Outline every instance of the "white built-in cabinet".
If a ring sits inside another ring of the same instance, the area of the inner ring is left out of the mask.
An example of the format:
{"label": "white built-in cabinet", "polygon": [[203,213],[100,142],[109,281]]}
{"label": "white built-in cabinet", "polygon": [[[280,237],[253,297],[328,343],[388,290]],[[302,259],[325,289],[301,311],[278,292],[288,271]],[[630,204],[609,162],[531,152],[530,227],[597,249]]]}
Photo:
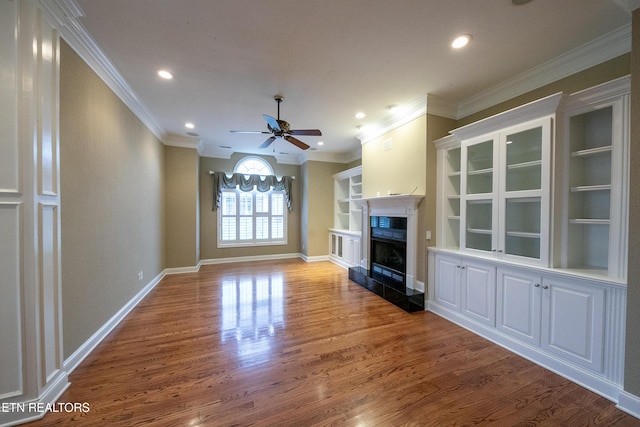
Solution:
{"label": "white built-in cabinet", "polygon": [[362,167],[358,166],[333,175],[334,183],[334,226],[329,231],[329,252],[331,260],[346,267],[356,266],[360,265],[361,253],[362,209],[357,202],[362,196]]}
{"label": "white built-in cabinet", "polygon": [[429,248],[428,309],[615,401],[622,387],[624,364],[624,340],[626,312],[627,228],[628,214],[629,78],[625,77],[570,95],[557,94],[451,131],[450,135],[435,142],[437,153],[437,246]]}
{"label": "white built-in cabinet", "polygon": [[483,323],[493,326],[495,322],[495,313],[496,271],[495,267],[470,259],[465,259],[453,256],[442,255],[436,258],[436,280],[434,298],[438,303],[460,312]]}
{"label": "white built-in cabinet", "polygon": [[537,273],[526,272],[505,268],[499,268],[497,274],[498,278],[497,323],[497,329],[517,339],[522,340],[601,374],[603,368],[602,361],[603,350],[605,301],[606,287],[594,286],[577,281],[547,277]]}

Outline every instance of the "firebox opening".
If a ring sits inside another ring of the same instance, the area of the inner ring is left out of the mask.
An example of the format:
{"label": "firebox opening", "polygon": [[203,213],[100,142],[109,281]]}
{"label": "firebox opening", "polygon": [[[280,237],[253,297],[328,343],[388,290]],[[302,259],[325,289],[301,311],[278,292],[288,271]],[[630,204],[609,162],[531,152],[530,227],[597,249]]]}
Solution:
{"label": "firebox opening", "polygon": [[371,264],[370,269],[372,277],[386,282],[390,282],[399,286],[405,286],[406,282],[406,246],[407,218],[401,217],[371,216]]}

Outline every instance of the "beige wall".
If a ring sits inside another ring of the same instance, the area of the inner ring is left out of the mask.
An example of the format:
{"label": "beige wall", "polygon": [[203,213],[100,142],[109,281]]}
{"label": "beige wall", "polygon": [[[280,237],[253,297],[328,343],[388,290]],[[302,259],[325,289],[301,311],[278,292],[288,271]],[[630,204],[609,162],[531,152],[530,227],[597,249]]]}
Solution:
{"label": "beige wall", "polygon": [[302,224],[302,252],[309,257],[322,256],[327,256],[329,252],[328,235],[328,229],[334,227],[334,182],[332,175],[341,171],[348,169],[344,164],[331,163],[315,161],[307,161],[302,168],[302,178],[304,199],[303,203]]}
{"label": "beige wall", "polygon": [[212,210],[213,202],[213,180],[208,171],[215,171],[231,173],[238,161],[247,156],[246,154],[237,154],[232,155],[231,159],[224,159],[204,157],[200,157],[199,185],[200,209],[200,248],[202,260],[252,256],[264,256],[284,254],[299,254],[301,245],[300,228],[300,216],[302,201],[300,178],[300,165],[278,164],[272,156],[260,156],[270,164],[276,176],[295,176],[296,178],[293,183],[293,208],[287,217],[288,227],[288,241],[287,245],[261,246],[256,246],[237,248],[217,248],[217,211]]}
{"label": "beige wall", "polygon": [[640,233],[636,232],[640,229],[640,88],[640,9],[633,11],[632,39],[631,84],[631,112],[630,155],[629,233],[628,260],[627,312],[626,327],[626,343],[625,366],[624,389],[636,396],[640,396],[640,338],[638,331],[640,324],[640,265],[638,261],[640,257]]}
{"label": "beige wall", "polygon": [[166,146],[164,163],[165,175],[166,251],[166,267],[170,268],[179,267],[189,267],[196,266],[199,260],[199,194],[198,189],[199,155],[195,149]]}
{"label": "beige wall", "polygon": [[[426,146],[426,116],[420,117],[369,142],[362,146],[363,186],[363,197],[385,196],[388,192],[395,193],[409,193],[415,190],[415,194],[425,194]],[[385,141],[391,139],[391,149],[385,149]]]}
{"label": "beige wall", "polygon": [[[67,44],[61,42],[60,123],[62,281],[64,357],[68,357],[103,325],[152,279],[162,272],[164,265],[164,217],[163,146],[154,136]],[[137,277],[139,271],[143,271],[144,279],[138,284]]]}

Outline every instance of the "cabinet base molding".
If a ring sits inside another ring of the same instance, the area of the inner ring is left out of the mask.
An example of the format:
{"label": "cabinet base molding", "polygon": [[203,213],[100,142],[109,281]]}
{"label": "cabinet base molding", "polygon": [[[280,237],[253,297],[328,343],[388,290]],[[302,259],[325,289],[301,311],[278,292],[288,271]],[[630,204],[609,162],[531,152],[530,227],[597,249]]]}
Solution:
{"label": "cabinet base molding", "polygon": [[623,390],[622,390],[619,395],[616,407],[621,410],[637,418],[640,418],[640,397],[634,395]]}
{"label": "cabinet base molding", "polygon": [[[581,386],[614,402],[618,403],[622,392],[622,385],[613,383],[603,376],[555,356],[541,349],[516,340],[509,336],[502,333],[494,328],[488,327],[471,319],[459,313],[432,301],[427,301],[426,309],[504,348]],[[637,397],[630,395],[635,399],[635,406],[629,405],[637,412],[624,411],[640,418],[640,401]]]}

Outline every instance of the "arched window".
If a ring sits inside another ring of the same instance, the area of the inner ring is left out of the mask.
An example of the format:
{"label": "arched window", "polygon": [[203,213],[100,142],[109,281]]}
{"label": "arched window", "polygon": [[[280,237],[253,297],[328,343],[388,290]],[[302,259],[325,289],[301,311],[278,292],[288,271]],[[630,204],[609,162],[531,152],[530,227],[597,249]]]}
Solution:
{"label": "arched window", "polygon": [[243,174],[248,175],[254,174],[263,176],[270,175],[274,174],[272,169],[269,163],[258,157],[249,156],[242,159],[237,163],[234,169],[234,172]]}
{"label": "arched window", "polygon": [[[287,199],[283,190],[277,190],[259,191],[254,187],[252,191],[242,191],[238,186],[234,188],[225,188],[221,189],[220,205],[218,211],[218,247],[233,247],[267,245],[281,245],[287,243]],[[270,164],[261,158],[254,156],[249,156],[239,160],[234,169],[234,173],[246,175],[254,175],[269,176],[274,174]]]}

